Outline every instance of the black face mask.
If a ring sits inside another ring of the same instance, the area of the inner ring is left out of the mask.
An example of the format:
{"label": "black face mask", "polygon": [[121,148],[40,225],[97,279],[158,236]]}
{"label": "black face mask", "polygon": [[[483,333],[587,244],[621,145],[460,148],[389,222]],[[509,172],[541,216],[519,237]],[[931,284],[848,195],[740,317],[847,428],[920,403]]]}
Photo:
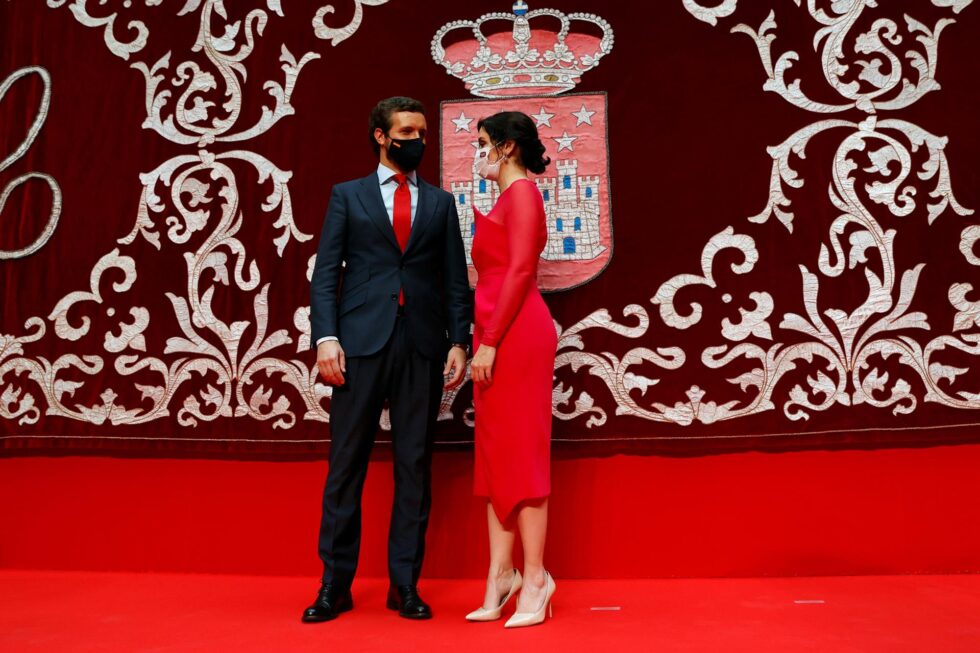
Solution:
{"label": "black face mask", "polygon": [[388,158],[400,168],[406,172],[410,172],[416,169],[419,165],[422,159],[425,148],[425,144],[421,138],[411,139],[395,139],[391,138],[391,144],[388,148]]}

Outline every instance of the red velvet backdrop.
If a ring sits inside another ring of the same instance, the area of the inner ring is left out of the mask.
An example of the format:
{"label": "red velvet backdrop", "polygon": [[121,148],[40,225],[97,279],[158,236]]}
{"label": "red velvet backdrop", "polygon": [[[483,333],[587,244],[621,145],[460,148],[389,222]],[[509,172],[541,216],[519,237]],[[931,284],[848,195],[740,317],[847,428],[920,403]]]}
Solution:
{"label": "red velvet backdrop", "polygon": [[[480,52],[472,30],[454,30],[434,49],[431,40],[446,23],[512,10],[507,1],[339,0],[332,6],[290,2],[14,0],[0,4],[0,205],[0,450],[128,452],[141,455],[321,456],[328,441],[329,389],[317,383],[308,344],[308,280],[330,186],[373,169],[365,122],[372,103],[392,93],[415,95],[429,106],[430,150],[420,173],[460,194],[461,207],[488,200],[466,182],[468,118],[511,106],[533,112],[556,165],[539,183],[555,195],[549,221],[553,239],[541,281],[561,335],[555,387],[555,440],[602,454],[619,448],[679,452],[980,440],[980,319],[978,198],[980,11],[967,0],[895,1],[836,14],[831,2],[725,2],[707,9],[690,0],[639,3],[551,0],[558,11],[530,18],[530,52],[515,43],[513,15],[482,24],[488,50]],[[446,444],[470,441],[471,397],[466,387],[446,400],[438,439]],[[478,101],[475,92],[511,94]]]}

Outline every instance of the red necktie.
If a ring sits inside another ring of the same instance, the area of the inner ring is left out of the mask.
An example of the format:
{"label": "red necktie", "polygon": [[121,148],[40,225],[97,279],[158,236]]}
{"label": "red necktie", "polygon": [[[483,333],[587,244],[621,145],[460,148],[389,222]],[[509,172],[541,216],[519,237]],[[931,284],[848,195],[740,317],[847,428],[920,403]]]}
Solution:
{"label": "red necktie", "polygon": [[[394,175],[398,185],[394,195],[393,225],[397,241],[403,252],[407,246],[411,229],[411,196],[406,175],[401,174]],[[399,298],[399,304],[404,306],[404,294],[400,289]]]}

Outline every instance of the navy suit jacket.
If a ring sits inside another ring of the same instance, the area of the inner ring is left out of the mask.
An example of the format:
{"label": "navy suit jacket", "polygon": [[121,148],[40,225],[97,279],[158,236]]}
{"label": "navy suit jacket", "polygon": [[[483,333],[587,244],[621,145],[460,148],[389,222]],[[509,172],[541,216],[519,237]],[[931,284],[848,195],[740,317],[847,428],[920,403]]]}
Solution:
{"label": "navy suit jacket", "polygon": [[472,318],[472,299],[468,281],[465,255],[455,203],[451,194],[418,178],[418,202],[408,244],[402,253],[383,201],[376,171],[369,176],[334,185],[322,230],[311,285],[311,348],[315,349],[317,340],[325,336],[336,336],[347,356],[368,356],[378,352],[386,343],[394,330],[400,289],[404,290],[406,319],[419,352],[428,359],[444,358],[450,343],[469,343]]}

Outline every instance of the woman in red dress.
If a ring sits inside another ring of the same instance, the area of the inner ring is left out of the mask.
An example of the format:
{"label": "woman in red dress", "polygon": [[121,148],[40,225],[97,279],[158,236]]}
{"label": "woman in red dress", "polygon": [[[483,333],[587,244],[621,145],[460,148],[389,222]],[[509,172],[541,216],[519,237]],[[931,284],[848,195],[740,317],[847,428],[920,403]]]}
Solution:
{"label": "woman in red dress", "polygon": [[[471,257],[478,274],[475,298],[474,358],[470,369],[474,383],[475,429],[475,495],[486,497],[491,559],[483,606],[467,616],[470,621],[498,620],[505,604],[520,590],[515,614],[505,623],[508,628],[542,623],[555,591],[555,583],[543,564],[550,486],[550,447],[554,366],[557,344],[554,322],[536,284],[537,264],[548,239],[543,199],[535,183],[528,178],[528,171],[541,174],[549,162],[532,119],[521,112],[502,112],[480,121],[476,171],[486,179],[498,184],[500,191],[495,205],[486,217],[474,209],[476,227]],[[520,532],[524,555],[524,577],[514,568],[512,556],[516,533]]]}

